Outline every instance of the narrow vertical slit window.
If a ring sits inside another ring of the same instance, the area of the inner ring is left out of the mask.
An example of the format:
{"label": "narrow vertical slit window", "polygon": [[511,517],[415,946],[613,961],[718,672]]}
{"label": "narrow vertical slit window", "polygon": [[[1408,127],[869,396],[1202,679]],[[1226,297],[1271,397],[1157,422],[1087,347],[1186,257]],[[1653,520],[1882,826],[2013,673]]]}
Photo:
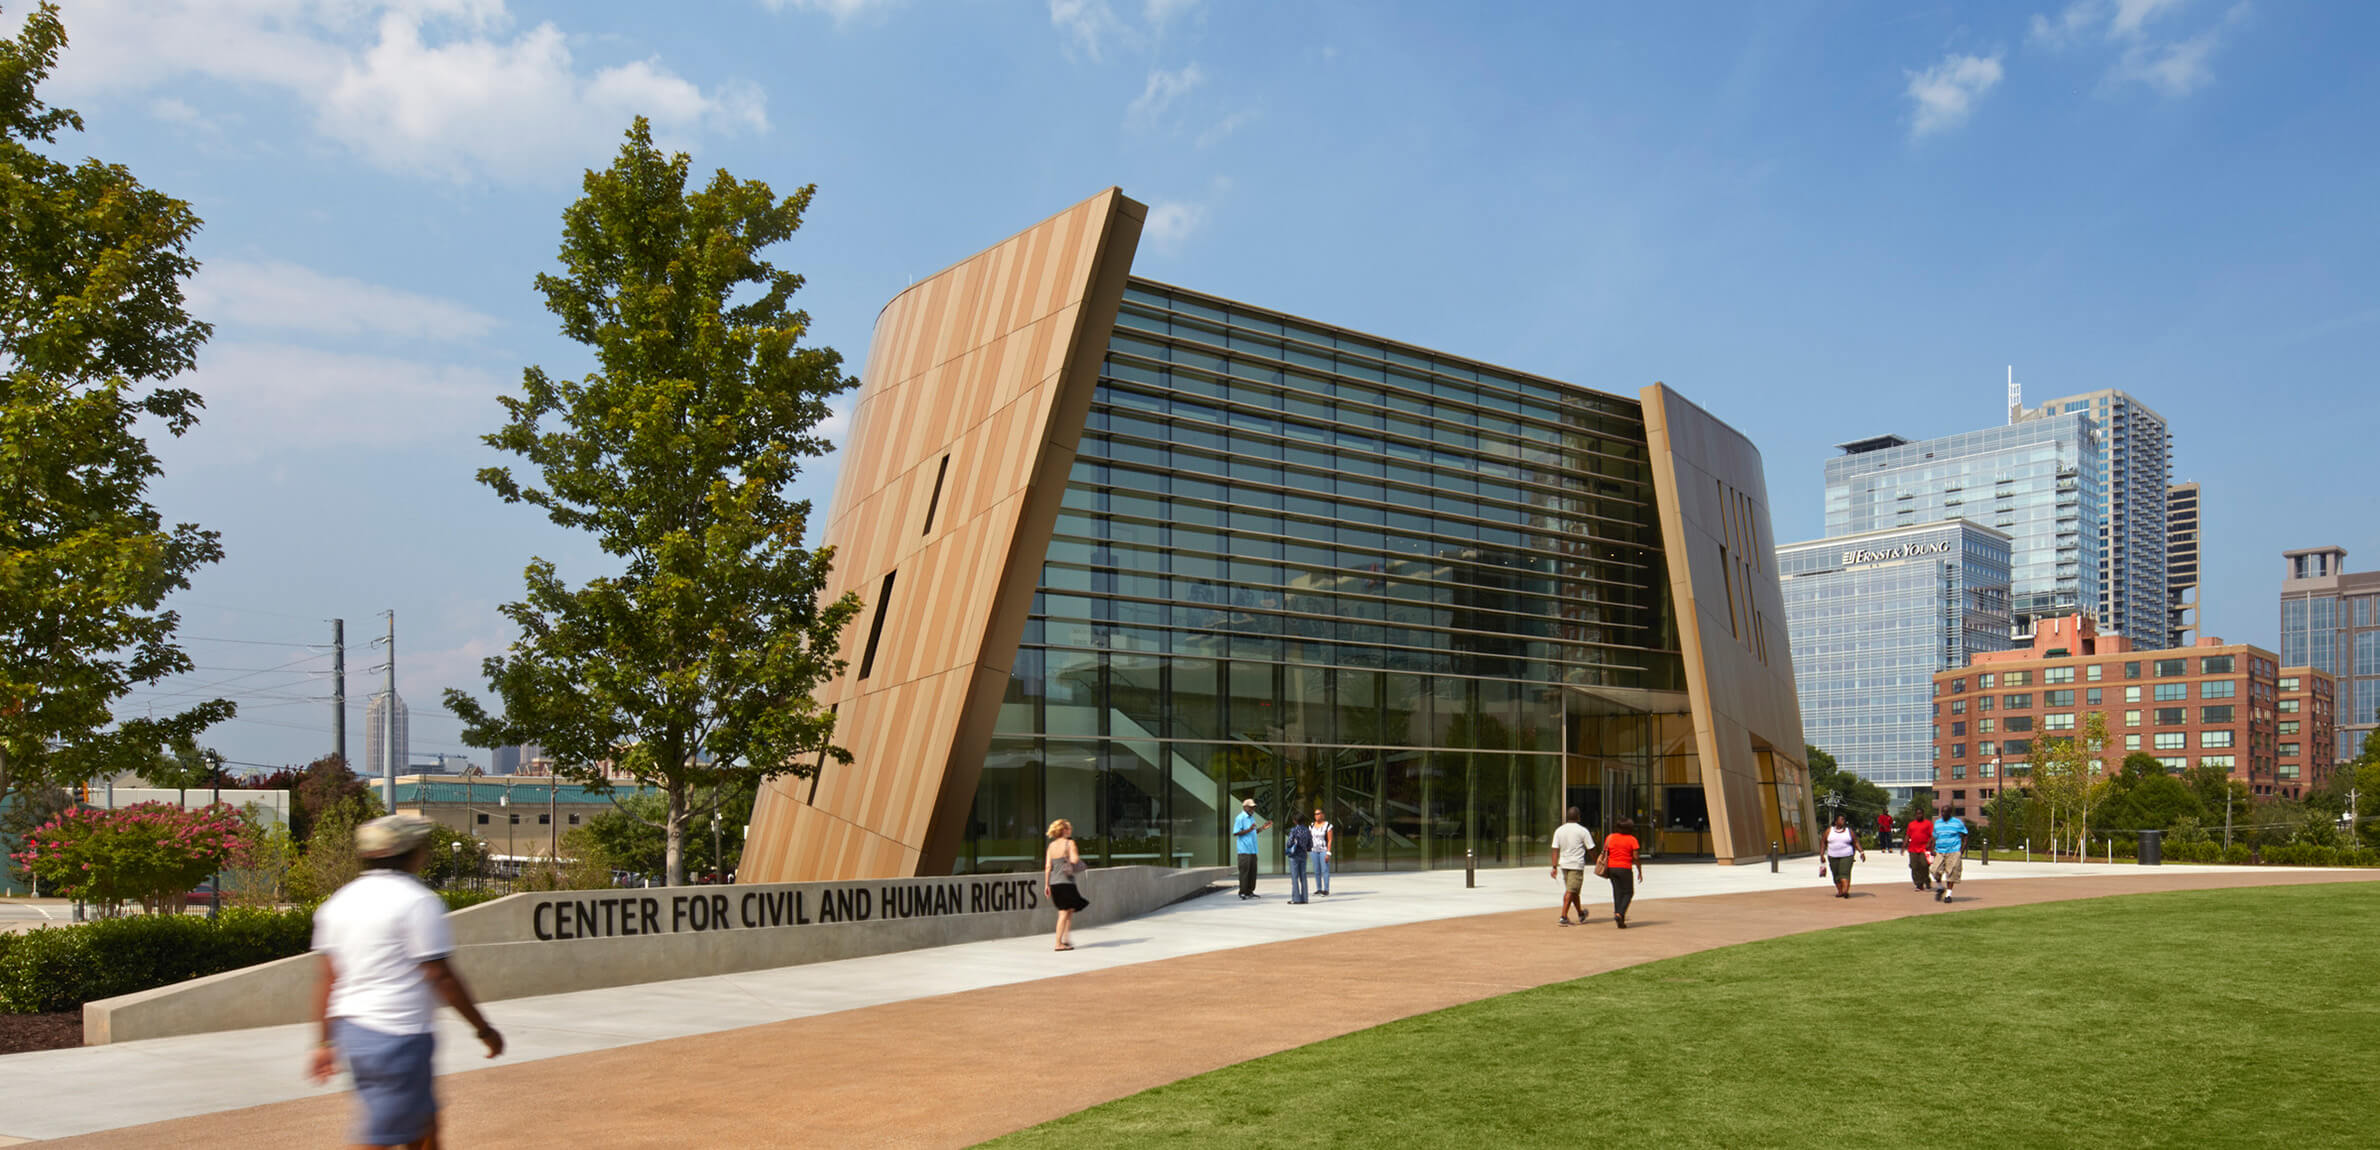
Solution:
{"label": "narrow vertical slit window", "polygon": [[889,601],[893,591],[896,572],[888,572],[883,578],[875,607],[875,611],[857,678],[864,680],[870,677],[878,652],[886,620],[889,614]]}
{"label": "narrow vertical slit window", "polygon": [[947,452],[940,461],[924,522],[923,534],[930,535],[936,516],[947,473],[950,456]]}

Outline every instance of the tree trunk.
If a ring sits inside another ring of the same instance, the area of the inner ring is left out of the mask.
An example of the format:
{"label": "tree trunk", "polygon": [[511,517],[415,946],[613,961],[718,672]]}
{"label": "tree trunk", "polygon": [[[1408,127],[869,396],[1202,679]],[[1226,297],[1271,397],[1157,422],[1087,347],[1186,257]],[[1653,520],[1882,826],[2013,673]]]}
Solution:
{"label": "tree trunk", "polygon": [[684,779],[671,779],[666,782],[667,813],[665,819],[665,885],[674,886],[685,885],[683,848],[685,827],[688,816],[688,788]]}

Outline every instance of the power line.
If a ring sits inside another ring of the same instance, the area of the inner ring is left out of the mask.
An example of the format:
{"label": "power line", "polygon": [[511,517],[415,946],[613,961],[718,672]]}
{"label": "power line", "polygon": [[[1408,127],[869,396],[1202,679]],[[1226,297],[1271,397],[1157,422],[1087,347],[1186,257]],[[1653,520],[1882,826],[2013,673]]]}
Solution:
{"label": "power line", "polygon": [[310,643],[302,643],[188,635],[177,634],[175,638],[180,641],[191,642],[204,642],[291,648],[326,648],[328,644]]}

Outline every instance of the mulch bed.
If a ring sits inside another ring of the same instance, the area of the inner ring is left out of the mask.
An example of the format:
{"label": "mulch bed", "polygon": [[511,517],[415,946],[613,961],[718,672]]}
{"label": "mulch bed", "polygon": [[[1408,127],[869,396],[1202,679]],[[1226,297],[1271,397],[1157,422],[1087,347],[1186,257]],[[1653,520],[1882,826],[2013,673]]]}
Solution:
{"label": "mulch bed", "polygon": [[83,1044],[83,1020],[81,1012],[77,1011],[27,1014],[0,1013],[0,1054],[78,1047]]}

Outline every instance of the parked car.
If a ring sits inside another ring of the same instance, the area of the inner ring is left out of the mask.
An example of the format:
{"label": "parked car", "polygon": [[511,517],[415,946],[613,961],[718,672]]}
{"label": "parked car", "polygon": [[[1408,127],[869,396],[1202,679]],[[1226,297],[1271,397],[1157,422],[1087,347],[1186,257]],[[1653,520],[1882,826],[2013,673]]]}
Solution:
{"label": "parked car", "polygon": [[203,881],[185,896],[185,906],[190,907],[216,907],[224,896],[224,892],[219,890],[216,879],[210,878]]}

